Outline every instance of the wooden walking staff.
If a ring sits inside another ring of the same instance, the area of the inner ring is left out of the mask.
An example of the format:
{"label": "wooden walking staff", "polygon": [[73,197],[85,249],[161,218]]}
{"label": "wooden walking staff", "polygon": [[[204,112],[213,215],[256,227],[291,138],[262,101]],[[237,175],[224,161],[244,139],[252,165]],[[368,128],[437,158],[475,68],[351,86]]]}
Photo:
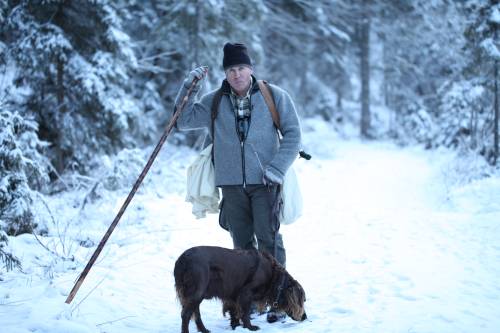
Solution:
{"label": "wooden walking staff", "polygon": [[140,174],[133,187],[112,223],[103,237],[89,261],[77,280],[65,302],[65,303],[70,304],[77,292],[103,248],[119,221],[146,175],[171,131],[197,83],[201,79],[195,78],[193,81],[181,103],[173,116],[156,147],[155,148],[141,174]]}

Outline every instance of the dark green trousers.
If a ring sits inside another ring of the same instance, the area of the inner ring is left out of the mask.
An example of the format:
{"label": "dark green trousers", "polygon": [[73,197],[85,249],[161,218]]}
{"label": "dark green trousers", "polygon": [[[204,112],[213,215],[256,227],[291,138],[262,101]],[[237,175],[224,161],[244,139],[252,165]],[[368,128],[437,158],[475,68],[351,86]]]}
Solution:
{"label": "dark green trousers", "polygon": [[286,260],[286,254],[281,234],[279,232],[279,224],[276,217],[273,213],[273,209],[276,199],[277,186],[268,187],[264,185],[247,185],[245,189],[243,186],[222,186],[223,203],[221,209],[221,225],[225,225],[229,231],[233,240],[234,248],[247,249],[257,248],[262,251],[266,251],[275,257],[279,263],[285,266]]}

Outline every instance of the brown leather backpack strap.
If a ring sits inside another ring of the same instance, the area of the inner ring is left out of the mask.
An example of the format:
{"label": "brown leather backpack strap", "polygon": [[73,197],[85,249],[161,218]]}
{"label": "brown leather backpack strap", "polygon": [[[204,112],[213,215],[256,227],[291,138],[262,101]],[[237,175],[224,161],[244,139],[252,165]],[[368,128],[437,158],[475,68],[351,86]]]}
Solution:
{"label": "brown leather backpack strap", "polygon": [[279,115],[277,111],[273,96],[270,88],[268,85],[267,81],[261,80],[256,81],[258,82],[259,88],[264,98],[272,117],[274,125],[280,133],[280,120]]}

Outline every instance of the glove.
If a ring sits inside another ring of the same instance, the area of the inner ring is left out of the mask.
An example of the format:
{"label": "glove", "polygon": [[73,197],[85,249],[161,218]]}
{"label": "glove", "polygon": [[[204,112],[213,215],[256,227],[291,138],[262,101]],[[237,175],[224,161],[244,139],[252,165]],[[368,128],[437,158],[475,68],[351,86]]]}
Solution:
{"label": "glove", "polygon": [[269,167],[265,169],[263,175],[263,184],[267,186],[271,186],[275,184],[277,184],[281,185],[283,181],[283,178],[270,168]]}
{"label": "glove", "polygon": [[208,72],[208,66],[201,66],[192,70],[188,75],[185,80],[184,84],[186,88],[190,87],[194,79],[198,79],[197,83],[195,88],[197,88],[199,83],[202,81]]}

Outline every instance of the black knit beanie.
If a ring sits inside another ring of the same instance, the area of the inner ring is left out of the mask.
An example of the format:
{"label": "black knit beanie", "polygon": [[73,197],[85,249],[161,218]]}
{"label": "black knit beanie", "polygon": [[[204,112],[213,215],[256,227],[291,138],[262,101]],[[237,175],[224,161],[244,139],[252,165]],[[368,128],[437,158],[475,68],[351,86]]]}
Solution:
{"label": "black knit beanie", "polygon": [[223,62],[223,66],[224,70],[232,66],[237,65],[245,65],[252,66],[251,60],[248,54],[247,49],[245,45],[240,43],[226,43],[223,49],[224,53]]}

